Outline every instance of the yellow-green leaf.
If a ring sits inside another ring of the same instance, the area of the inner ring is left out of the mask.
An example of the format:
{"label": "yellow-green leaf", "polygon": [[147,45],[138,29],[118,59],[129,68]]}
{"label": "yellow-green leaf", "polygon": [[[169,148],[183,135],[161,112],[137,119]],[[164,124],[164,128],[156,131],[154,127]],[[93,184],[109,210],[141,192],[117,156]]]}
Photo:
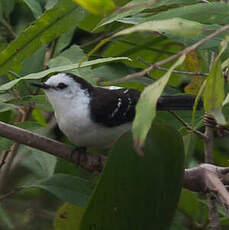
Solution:
{"label": "yellow-green leaf", "polygon": [[87,10],[93,14],[100,15],[107,15],[107,14],[115,9],[115,5],[113,1],[114,0],[86,0],[88,1],[82,0],[73,0],[76,2],[86,9]]}
{"label": "yellow-green leaf", "polygon": [[209,74],[209,77],[207,79],[206,85],[204,93],[204,108],[206,112],[214,116],[214,117],[219,124],[224,125],[226,124],[226,121],[223,115],[222,110],[222,106],[224,99],[224,82],[222,69],[221,62],[220,58],[222,54],[227,47],[228,41],[229,41],[229,37],[228,37],[221,42],[221,48],[219,53],[215,60],[214,64],[213,64]]}
{"label": "yellow-green leaf", "polygon": [[156,107],[157,101],[161,94],[162,94],[163,90],[167,83],[173,70],[178,66],[182,64],[185,59],[185,55],[184,55],[179,58],[175,64],[171,66],[167,73],[155,82],[145,88],[141,95],[138,103],[136,107],[136,115],[133,123],[133,127],[134,137],[136,144],[140,147],[142,146],[144,142],[153,120],[156,114]]}

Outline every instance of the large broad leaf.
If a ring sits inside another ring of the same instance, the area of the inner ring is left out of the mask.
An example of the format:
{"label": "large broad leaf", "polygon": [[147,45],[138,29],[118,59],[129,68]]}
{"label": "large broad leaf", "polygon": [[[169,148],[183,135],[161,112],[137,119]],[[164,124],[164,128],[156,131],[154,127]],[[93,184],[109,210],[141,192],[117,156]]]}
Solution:
{"label": "large broad leaf", "polygon": [[67,202],[81,206],[86,206],[88,201],[89,196],[91,193],[93,188],[93,184],[90,182],[84,179],[82,179],[78,177],[65,174],[55,174],[55,175],[48,179],[35,183],[23,186],[25,188],[33,188],[31,187],[41,188],[46,190],[50,192],[60,199]]}
{"label": "large broad leaf", "polygon": [[0,74],[6,73],[9,70],[18,65],[27,57],[34,53],[38,48],[45,44],[46,44],[77,25],[84,17],[85,13],[83,9],[79,7],[76,3],[68,0],[60,0],[55,7],[47,11],[45,14],[32,24],[23,32],[19,35],[17,39],[10,43],[8,47],[0,53]]}
{"label": "large broad leaf", "polygon": [[148,21],[126,29],[119,32],[112,36],[115,36],[113,37],[119,36],[126,35],[130,33],[144,31],[156,31],[162,33],[166,33],[174,35],[183,36],[188,36],[186,37],[193,36],[197,36],[201,34],[202,30],[202,26],[200,23],[184,19],[178,18],[172,18],[172,19],[153,21]]}
{"label": "large broad leaf", "polygon": [[173,70],[178,66],[182,64],[185,59],[184,55],[179,58],[175,64],[171,66],[171,67],[165,75],[155,82],[145,88],[141,95],[136,107],[136,115],[134,120],[133,125],[134,138],[136,142],[136,145],[138,148],[142,146],[149,130],[151,126],[153,120],[156,114],[156,107],[157,101],[161,94],[162,94],[163,90],[167,83]]}
{"label": "large broad leaf", "polygon": [[35,80],[40,79],[48,75],[49,74],[56,72],[63,72],[75,69],[77,69],[94,65],[109,62],[123,60],[130,60],[128,61],[132,60],[126,57],[116,57],[112,58],[112,57],[110,58],[102,58],[94,60],[88,61],[81,63],[77,63],[69,65],[67,65],[51,68],[42,72],[29,74],[25,76],[11,81],[7,83],[0,86],[0,91],[3,91],[8,90],[14,86],[14,85],[23,80]]}
{"label": "large broad leaf", "polygon": [[132,136],[130,132],[124,135],[113,147],[102,175],[89,202],[85,215],[84,215],[79,229],[76,225],[74,229],[86,230],[91,229],[128,230],[126,229],[143,230],[150,230],[155,229],[168,230],[179,198],[182,182],[184,166],[184,149],[182,140],[178,132],[173,129],[166,126],[153,126],[149,134],[144,148],[145,156],[140,158],[134,149]]}
{"label": "large broad leaf", "polygon": [[222,106],[224,99],[224,82],[223,75],[220,58],[222,54],[226,48],[229,40],[228,36],[221,44],[221,49],[218,55],[215,60],[214,64],[213,64],[206,83],[204,94],[204,107],[206,112],[212,114],[218,123],[225,126],[226,122],[222,112]]}

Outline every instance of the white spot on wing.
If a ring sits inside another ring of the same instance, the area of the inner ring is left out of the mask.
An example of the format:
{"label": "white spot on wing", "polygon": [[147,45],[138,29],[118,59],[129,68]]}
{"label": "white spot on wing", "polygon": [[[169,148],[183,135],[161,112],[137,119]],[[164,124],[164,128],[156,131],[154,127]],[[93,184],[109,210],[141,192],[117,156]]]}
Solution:
{"label": "white spot on wing", "polygon": [[128,111],[129,110],[132,103],[131,98],[128,96],[127,100],[128,98],[128,106],[126,110],[123,114],[124,117]]}
{"label": "white spot on wing", "polygon": [[124,94],[128,93],[129,89],[127,89],[123,92]]}
{"label": "white spot on wing", "polygon": [[108,89],[113,90],[121,89],[123,87],[113,86],[109,86]]}
{"label": "white spot on wing", "polygon": [[122,99],[120,98],[118,98],[118,101],[117,106],[113,112],[112,111],[111,117],[114,117],[115,115],[118,111],[121,106],[122,102]]}

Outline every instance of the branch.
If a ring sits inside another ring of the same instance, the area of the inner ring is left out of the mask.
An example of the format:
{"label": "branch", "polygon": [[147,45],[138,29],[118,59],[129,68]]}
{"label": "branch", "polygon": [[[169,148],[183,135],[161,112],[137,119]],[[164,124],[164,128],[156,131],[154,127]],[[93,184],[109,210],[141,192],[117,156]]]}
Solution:
{"label": "branch", "polygon": [[[206,137],[207,138],[203,139],[204,143],[204,148],[205,162],[208,163],[213,163],[213,146],[214,132],[214,128],[216,124],[214,118],[207,114],[205,114],[204,119],[205,129],[205,133],[204,133]],[[208,201],[209,213],[209,222],[211,230],[219,230],[221,229],[219,221],[219,217],[217,209],[217,197],[210,193],[207,196]],[[222,190],[222,187],[226,190],[224,187],[220,181],[218,177],[215,176],[215,174],[207,173],[206,176],[206,180],[210,189],[215,189],[215,192],[220,194],[221,197],[224,197],[224,190]],[[225,205],[227,208],[229,203]],[[229,195],[226,191],[227,195],[228,197]]]}
{"label": "branch", "polygon": [[225,32],[225,31],[229,30],[229,25],[225,25],[227,26],[224,26],[220,29],[212,33],[203,39],[192,45],[179,52],[178,53],[167,58],[157,62],[151,65],[147,68],[139,72],[132,74],[130,74],[120,79],[119,79],[112,81],[109,82],[113,83],[118,83],[133,79],[141,77],[151,72],[151,71],[159,66],[163,65],[183,55],[184,54],[186,55],[193,51],[202,45],[206,42],[215,37],[221,33]]}
{"label": "branch", "polygon": [[0,136],[10,139],[18,143],[26,145],[46,152],[66,160],[73,163],[78,164],[83,168],[88,171],[95,171],[100,172],[102,169],[105,162],[105,157],[101,155],[85,153],[86,154],[81,154],[77,151],[74,151],[74,148],[46,137],[36,134],[27,130],[10,125],[0,121]]}
{"label": "branch", "polygon": [[[77,151],[74,151],[74,148],[70,146],[51,139],[34,133],[21,128],[16,127],[5,123],[0,121],[0,136],[10,139],[14,141],[46,152],[55,156],[76,164],[86,170],[92,172],[101,172],[105,164],[107,157],[97,154],[91,154],[89,153],[81,154]],[[229,167],[220,167],[209,164],[203,164],[197,167],[185,170],[183,187],[196,192],[202,192],[206,193],[212,190],[212,187],[219,194],[222,199],[228,205],[229,198],[228,194],[221,188],[224,186],[220,180],[216,183],[209,178],[208,174],[209,172],[214,175],[218,178],[226,178],[226,174],[229,173]],[[220,187],[217,185],[221,184]]]}

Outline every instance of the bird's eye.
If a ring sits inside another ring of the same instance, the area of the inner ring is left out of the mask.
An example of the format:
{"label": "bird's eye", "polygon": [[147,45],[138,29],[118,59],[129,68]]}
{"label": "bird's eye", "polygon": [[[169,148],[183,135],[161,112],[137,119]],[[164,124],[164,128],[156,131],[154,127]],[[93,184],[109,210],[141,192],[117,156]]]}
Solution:
{"label": "bird's eye", "polygon": [[64,83],[59,83],[57,86],[57,88],[62,89],[66,88],[68,86]]}

